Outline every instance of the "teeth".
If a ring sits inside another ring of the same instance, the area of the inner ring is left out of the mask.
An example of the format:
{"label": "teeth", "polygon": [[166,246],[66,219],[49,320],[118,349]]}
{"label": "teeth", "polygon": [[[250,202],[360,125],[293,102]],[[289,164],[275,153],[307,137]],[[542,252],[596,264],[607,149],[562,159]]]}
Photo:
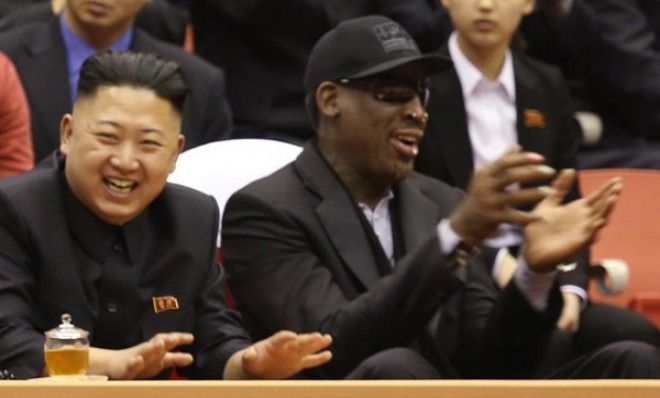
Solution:
{"label": "teeth", "polygon": [[116,179],[114,178],[106,178],[105,181],[107,186],[113,191],[123,193],[128,193],[138,184],[133,181]]}
{"label": "teeth", "polygon": [[398,136],[397,138],[398,140],[406,145],[411,146],[413,146],[417,144],[417,140],[413,138],[409,137],[402,136]]}

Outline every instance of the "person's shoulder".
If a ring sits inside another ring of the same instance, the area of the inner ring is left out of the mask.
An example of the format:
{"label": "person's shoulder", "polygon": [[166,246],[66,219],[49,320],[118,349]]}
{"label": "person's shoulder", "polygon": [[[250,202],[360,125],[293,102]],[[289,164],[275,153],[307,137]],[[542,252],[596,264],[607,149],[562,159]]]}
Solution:
{"label": "person's shoulder", "polygon": [[173,209],[186,213],[190,211],[200,211],[205,212],[215,206],[215,200],[209,195],[197,190],[182,185],[171,183],[167,183],[161,195],[162,199],[168,202],[168,203]]}
{"label": "person's shoulder", "polygon": [[4,31],[0,35],[0,49],[5,52],[11,57],[15,51],[15,50],[33,42],[37,37],[41,37],[40,32],[46,32],[49,28],[49,22],[45,21],[34,21],[36,22],[31,22],[14,27]]}
{"label": "person's shoulder", "polygon": [[20,175],[8,177],[0,179],[0,212],[5,217],[16,217],[19,219],[42,219],[49,216],[57,206],[57,199],[60,194],[58,169],[49,167],[39,167]]}
{"label": "person's shoulder", "polygon": [[246,193],[262,197],[280,197],[290,192],[294,191],[293,186],[300,187],[302,184],[300,180],[297,176],[292,162],[291,162],[270,174],[246,184],[247,185],[236,192]]}
{"label": "person's shoulder", "polygon": [[0,179],[0,191],[7,195],[15,196],[16,195],[28,194],[30,196],[35,196],[41,191],[48,188],[52,183],[56,182],[57,175],[56,170],[48,167],[41,168],[36,168],[23,174],[14,176],[7,177]]}
{"label": "person's shoulder", "polygon": [[524,68],[527,73],[532,73],[541,79],[555,82],[563,80],[562,71],[556,66],[534,58],[522,53],[516,53],[514,56],[515,61]]}
{"label": "person's shoulder", "polygon": [[254,180],[232,194],[228,200],[226,210],[231,209],[236,205],[247,203],[268,203],[269,207],[285,208],[302,204],[308,196],[308,191],[296,172],[292,162],[264,177]]}

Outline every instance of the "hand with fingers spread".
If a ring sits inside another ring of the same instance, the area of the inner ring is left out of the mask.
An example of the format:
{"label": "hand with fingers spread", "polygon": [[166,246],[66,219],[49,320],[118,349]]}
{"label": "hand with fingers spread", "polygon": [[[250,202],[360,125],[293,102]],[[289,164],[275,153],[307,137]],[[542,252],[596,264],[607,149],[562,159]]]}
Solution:
{"label": "hand with fingers spread", "polygon": [[328,334],[323,335],[319,333],[299,334],[289,331],[281,331],[271,336],[255,343],[249,347],[234,354],[226,366],[224,374],[225,379],[247,378],[270,379],[281,379],[290,377],[305,369],[319,366],[328,362],[332,357],[331,351],[325,350],[331,343],[332,339]]}
{"label": "hand with fingers spread", "polygon": [[522,152],[520,147],[516,146],[494,162],[485,166],[475,173],[467,189],[467,195],[459,207],[450,217],[450,223],[452,228],[466,244],[476,245],[495,231],[501,223],[524,225],[534,220],[536,216],[518,208],[528,206],[532,206],[544,198],[548,193],[548,189],[538,188],[526,188],[514,190],[506,189],[513,184],[523,184],[543,182],[551,178],[555,172],[551,167],[542,164],[544,157],[538,154],[529,152]]}
{"label": "hand with fingers spread", "polygon": [[589,245],[594,239],[599,229],[605,225],[612,210],[621,192],[623,186],[620,178],[614,178],[600,186],[598,190],[585,197],[562,205],[563,199],[575,181],[576,175],[575,170],[569,169],[562,171],[552,184],[553,192],[536,206],[532,213],[537,218],[525,226],[524,230],[525,240],[524,255],[528,265],[537,272],[549,272],[555,269],[556,265],[568,259]]}
{"label": "hand with fingers spread", "polygon": [[166,368],[175,367],[182,367],[190,365],[194,360],[191,354],[179,352],[173,352],[178,346],[191,344],[194,339],[192,334],[178,332],[157,334],[147,341],[129,348],[118,350],[111,350],[96,348],[90,348],[89,372],[93,374],[105,374],[111,379],[146,379],[156,376]]}

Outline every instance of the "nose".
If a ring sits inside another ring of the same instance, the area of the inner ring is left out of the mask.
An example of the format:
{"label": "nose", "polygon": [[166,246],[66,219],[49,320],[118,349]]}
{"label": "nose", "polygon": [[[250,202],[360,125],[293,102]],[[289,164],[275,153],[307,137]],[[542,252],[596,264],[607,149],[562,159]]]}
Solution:
{"label": "nose", "polygon": [[110,161],[111,165],[119,170],[123,172],[129,172],[134,170],[139,167],[139,158],[136,150],[133,145],[129,143],[125,143],[125,144],[117,146],[115,153],[111,156]]}
{"label": "nose", "polygon": [[407,103],[406,111],[405,115],[407,119],[411,119],[420,124],[424,129],[428,121],[429,116],[425,109],[419,96],[415,96],[412,100]]}
{"label": "nose", "polygon": [[495,0],[477,0],[477,5],[480,10],[491,10],[494,6],[494,4]]}

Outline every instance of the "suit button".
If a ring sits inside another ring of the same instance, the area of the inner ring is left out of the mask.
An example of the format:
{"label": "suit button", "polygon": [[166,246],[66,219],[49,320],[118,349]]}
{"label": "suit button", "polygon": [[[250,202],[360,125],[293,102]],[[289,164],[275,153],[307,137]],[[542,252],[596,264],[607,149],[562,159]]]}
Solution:
{"label": "suit button", "polygon": [[112,247],[112,249],[116,252],[121,252],[123,251],[123,247],[121,243],[114,243]]}
{"label": "suit button", "polygon": [[115,313],[116,312],[118,308],[117,309],[117,304],[113,302],[110,302],[106,304],[106,310],[111,313]]}

